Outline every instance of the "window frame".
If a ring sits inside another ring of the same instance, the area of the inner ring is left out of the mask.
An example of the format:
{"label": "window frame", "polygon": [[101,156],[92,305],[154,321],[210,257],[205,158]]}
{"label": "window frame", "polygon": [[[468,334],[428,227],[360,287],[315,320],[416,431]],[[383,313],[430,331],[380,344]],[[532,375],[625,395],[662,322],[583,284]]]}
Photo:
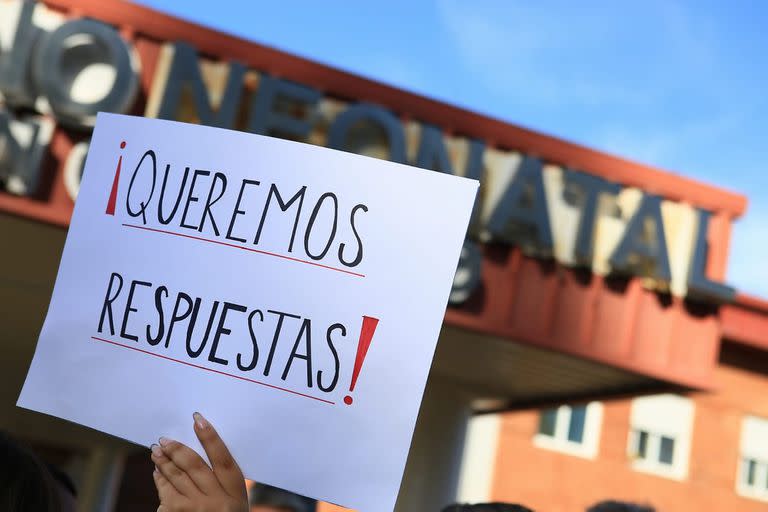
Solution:
{"label": "window frame", "polygon": [[[768,502],[768,457],[766,457],[768,450],[767,442],[761,434],[754,430],[761,430],[768,431],[768,419],[748,415],[743,418],[740,436],[740,447],[738,455],[735,489],[737,494],[743,497],[765,502]],[[754,484],[747,483],[748,469],[748,461],[755,461]],[[749,438],[757,438],[757,446],[748,446]]]}
{"label": "window frame", "polygon": [[[533,439],[534,445],[540,448],[556,451],[570,455],[591,459],[596,458],[599,450],[599,444],[603,413],[603,405],[599,402],[591,402],[587,404],[580,404],[562,405],[552,409],[556,409],[555,420],[555,431],[553,436],[539,432],[538,427]],[[568,435],[570,428],[572,407],[585,405],[585,414],[582,441],[578,442],[569,440]],[[544,410],[540,410],[538,417],[539,421]]]}
{"label": "window frame", "polygon": [[[680,481],[687,479],[695,411],[695,404],[689,398],[670,394],[664,394],[637,398],[633,401],[627,443],[627,453],[634,470]],[[681,424],[673,428],[654,425],[655,418],[642,417],[641,410],[648,411],[651,400],[658,400],[656,408],[673,407],[680,410]],[[670,438],[674,442],[673,447],[672,460],[669,464],[661,461],[662,447],[662,438]],[[645,457],[639,457],[639,444],[640,432],[645,432],[647,436]]]}
{"label": "window frame", "polygon": [[[674,466],[679,449],[679,444],[678,436],[665,433],[661,433],[642,428],[631,428],[630,433],[630,454],[634,461],[638,461],[637,466],[646,466],[650,469],[662,471],[666,470],[658,468],[670,468]],[[662,444],[664,438],[673,440],[672,460],[668,463],[661,461],[662,451]],[[645,449],[645,456],[640,456],[640,439],[642,434],[646,434]]]}

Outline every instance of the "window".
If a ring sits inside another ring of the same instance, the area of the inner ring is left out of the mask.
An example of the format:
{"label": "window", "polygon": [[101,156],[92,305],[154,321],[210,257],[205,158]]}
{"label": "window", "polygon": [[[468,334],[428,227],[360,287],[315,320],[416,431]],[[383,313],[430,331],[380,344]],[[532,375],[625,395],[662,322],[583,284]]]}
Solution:
{"label": "window", "polygon": [[565,405],[540,411],[538,432],[534,438],[534,443],[539,447],[561,451],[570,454],[593,459],[597,454],[602,416],[602,405],[598,401],[587,404],[579,405]]}
{"label": "window", "polygon": [[746,416],[743,421],[742,426],[740,450],[740,459],[737,472],[736,483],[736,491],[740,495],[757,499],[768,501],[768,420],[752,416]]}
{"label": "window", "polygon": [[661,465],[672,466],[674,460],[675,438],[671,436],[662,435],[650,432],[640,429],[636,429],[632,431],[633,440],[630,444],[635,448],[629,452],[637,460],[642,460],[651,463],[657,463]]}
{"label": "window", "polygon": [[631,425],[628,444],[628,451],[634,469],[676,479],[685,479],[687,472],[693,422],[694,407],[691,401],[683,397],[666,394],[638,398],[633,401],[630,421]]}

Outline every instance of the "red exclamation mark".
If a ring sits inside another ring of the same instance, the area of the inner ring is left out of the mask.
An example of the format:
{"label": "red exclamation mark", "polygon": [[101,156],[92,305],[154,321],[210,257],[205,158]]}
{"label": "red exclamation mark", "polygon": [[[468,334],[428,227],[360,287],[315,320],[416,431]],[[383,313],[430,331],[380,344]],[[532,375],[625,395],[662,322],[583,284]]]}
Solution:
{"label": "red exclamation mark", "polygon": [[[370,346],[372,339],[379,321],[379,319],[366,316],[363,316],[362,326],[360,332],[357,351],[351,382],[349,389],[350,392],[354,391],[355,386],[368,350]],[[347,394],[343,399],[345,404],[350,405],[353,403],[353,397]]]}
{"label": "red exclamation mark", "polygon": [[[117,196],[119,179],[121,168],[122,159],[122,155],[120,155],[115,173],[110,195],[108,201],[106,209],[106,215],[114,215]],[[120,149],[124,149],[126,145],[126,141],[122,141],[120,145]]]}

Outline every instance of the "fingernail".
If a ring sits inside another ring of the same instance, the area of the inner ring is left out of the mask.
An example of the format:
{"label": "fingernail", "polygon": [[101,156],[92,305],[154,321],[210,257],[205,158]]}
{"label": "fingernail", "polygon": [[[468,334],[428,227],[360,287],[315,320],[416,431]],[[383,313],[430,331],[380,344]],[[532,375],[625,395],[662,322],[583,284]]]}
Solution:
{"label": "fingernail", "polygon": [[165,446],[171,442],[171,440],[165,437],[161,437],[160,436],[159,441],[160,446],[164,447]]}
{"label": "fingernail", "polygon": [[150,447],[153,454],[158,457],[163,455],[163,453],[160,447],[156,444],[152,444],[151,447]]}
{"label": "fingernail", "polygon": [[203,429],[208,428],[210,425],[208,421],[198,412],[193,412],[193,416],[195,423],[198,428]]}

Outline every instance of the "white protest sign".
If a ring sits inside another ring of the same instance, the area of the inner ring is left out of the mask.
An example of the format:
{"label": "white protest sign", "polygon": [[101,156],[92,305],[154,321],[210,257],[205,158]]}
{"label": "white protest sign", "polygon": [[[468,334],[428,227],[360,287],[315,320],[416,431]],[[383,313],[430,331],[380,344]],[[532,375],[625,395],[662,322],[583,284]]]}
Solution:
{"label": "white protest sign", "polygon": [[202,451],[192,431],[192,413],[198,410],[214,423],[248,478],[365,511],[390,511],[394,506],[417,414],[478,185],[476,181],[323,148],[222,129],[118,115],[99,114],[49,309],[18,405],[73,421],[149,447],[163,434]]}

